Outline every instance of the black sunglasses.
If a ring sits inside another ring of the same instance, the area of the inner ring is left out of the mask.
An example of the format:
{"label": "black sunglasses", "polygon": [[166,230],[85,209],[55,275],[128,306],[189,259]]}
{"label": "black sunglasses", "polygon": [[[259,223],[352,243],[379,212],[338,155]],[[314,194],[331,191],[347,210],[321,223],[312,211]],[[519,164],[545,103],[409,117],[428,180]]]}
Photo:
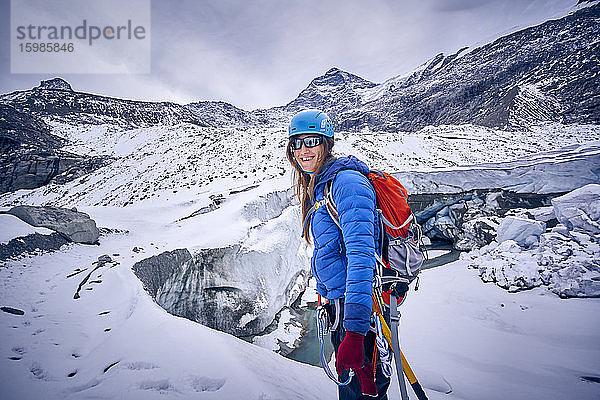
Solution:
{"label": "black sunglasses", "polygon": [[290,145],[293,150],[297,150],[301,149],[302,145],[302,142],[308,148],[312,148],[317,146],[323,143],[323,139],[324,140],[322,136],[308,136],[310,137],[300,138],[293,138]]}

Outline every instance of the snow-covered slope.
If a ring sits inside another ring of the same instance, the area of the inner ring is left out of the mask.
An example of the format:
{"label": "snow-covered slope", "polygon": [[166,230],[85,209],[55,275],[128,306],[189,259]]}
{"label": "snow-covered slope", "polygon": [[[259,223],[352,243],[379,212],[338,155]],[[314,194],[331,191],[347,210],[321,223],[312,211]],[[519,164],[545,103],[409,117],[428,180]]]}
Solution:
{"label": "snow-covered slope", "polygon": [[[89,398],[164,399],[208,397],[216,399],[327,399],[336,397],[336,388],[320,369],[288,360],[274,353],[184,319],[169,315],[152,301],[131,271],[131,264],[158,250],[149,245],[138,254],[131,247],[141,240],[139,231],[129,234],[117,233],[102,235],[99,246],[73,244],[59,252],[4,263],[0,271],[0,304],[25,312],[22,316],[0,311],[0,374],[3,380],[3,399],[74,399]],[[567,398],[596,399],[600,365],[600,301],[585,299],[561,300],[540,288],[520,293],[509,293],[493,284],[482,284],[474,270],[467,269],[465,262],[460,261],[444,267],[423,272],[420,291],[411,293],[402,308],[401,341],[406,356],[430,399],[470,400],[516,398],[555,400]],[[120,219],[113,213],[107,213],[101,224],[117,225]],[[438,392],[447,381],[454,391],[449,395]],[[390,390],[390,399],[398,399],[397,386]],[[72,298],[79,289],[80,299]]]}
{"label": "snow-covered slope", "polygon": [[[63,185],[53,184],[31,191],[19,191],[0,196],[1,205],[12,205],[20,203],[66,206],[98,205],[119,206],[157,202],[195,202],[210,195],[224,194],[290,173],[284,153],[286,138],[285,127],[236,129],[199,127],[191,124],[161,125],[146,128],[124,129],[110,124],[79,126],[53,122],[54,133],[72,143],[64,149],[80,155],[112,157],[116,160],[86,176]],[[524,131],[507,131],[469,125],[432,127],[413,133],[340,132],[336,137],[335,153],[341,155],[353,154],[368,163],[371,167],[392,172],[421,170],[509,160],[545,151],[556,150],[563,146],[579,144],[600,139],[600,129],[594,125],[579,125],[543,124]],[[423,180],[418,173],[403,174],[403,181],[407,182]],[[429,183],[415,184],[415,191],[422,191]],[[279,190],[285,190],[292,183],[289,179]],[[485,186],[487,182],[481,177],[480,184]],[[504,168],[512,169],[515,165],[509,165]]]}
{"label": "snow-covered slope", "polygon": [[[0,304],[24,311],[24,316],[0,311],[1,358],[0,373],[3,382],[2,399],[68,399],[99,398],[150,399],[211,397],[217,399],[258,399],[275,398],[298,399],[318,399],[335,397],[335,391],[319,369],[288,360],[274,353],[188,320],[170,315],[153,302],[131,271],[132,263],[144,256],[145,251],[139,254],[132,251],[132,238],[125,234],[111,234],[101,238],[100,246],[70,245],[62,251],[4,264],[0,270]],[[78,291],[80,298],[73,298]]]}

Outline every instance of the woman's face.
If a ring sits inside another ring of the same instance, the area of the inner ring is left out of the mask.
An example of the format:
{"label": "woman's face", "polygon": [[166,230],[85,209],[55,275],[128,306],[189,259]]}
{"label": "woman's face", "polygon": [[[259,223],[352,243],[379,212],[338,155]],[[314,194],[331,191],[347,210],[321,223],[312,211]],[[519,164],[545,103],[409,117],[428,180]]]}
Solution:
{"label": "woman's face", "polygon": [[[319,160],[322,158],[324,150],[324,140],[320,144],[314,147],[307,147],[303,142],[301,148],[297,150],[293,150],[293,154],[295,159],[302,169],[304,171],[308,173],[312,173],[316,170]],[[300,139],[307,137],[318,136],[313,134],[303,134],[297,137]]]}

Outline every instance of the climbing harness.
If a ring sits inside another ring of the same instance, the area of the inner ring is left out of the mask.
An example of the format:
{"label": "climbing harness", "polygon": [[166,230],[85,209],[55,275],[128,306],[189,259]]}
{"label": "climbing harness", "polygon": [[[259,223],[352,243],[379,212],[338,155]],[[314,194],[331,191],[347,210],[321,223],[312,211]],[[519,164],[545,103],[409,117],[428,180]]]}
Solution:
{"label": "climbing harness", "polygon": [[[321,304],[317,309],[317,330],[320,348],[320,358],[322,367],[329,378],[339,386],[344,386],[350,383],[354,375],[354,371],[350,368],[348,379],[343,382],[339,381],[334,373],[330,369],[325,356],[325,346],[324,341],[325,335],[331,333],[331,328],[327,312]],[[339,322],[339,315],[335,322],[336,326]]]}
{"label": "climbing harness", "polygon": [[377,349],[380,359],[383,374],[389,379],[392,375],[392,353],[389,346],[388,342],[385,337],[383,331],[383,326],[382,322],[377,315],[375,319],[376,329],[376,343]]}

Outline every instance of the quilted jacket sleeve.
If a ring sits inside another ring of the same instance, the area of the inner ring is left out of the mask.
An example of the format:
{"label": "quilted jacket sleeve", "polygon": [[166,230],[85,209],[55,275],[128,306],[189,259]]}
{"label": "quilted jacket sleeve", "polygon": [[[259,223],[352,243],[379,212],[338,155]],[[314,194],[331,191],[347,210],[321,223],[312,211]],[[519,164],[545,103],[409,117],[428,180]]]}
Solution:
{"label": "quilted jacket sleeve", "polygon": [[343,325],[346,330],[366,334],[369,328],[369,323],[372,307],[372,284],[375,265],[375,241],[374,237],[375,227],[375,193],[368,179],[359,172],[352,170],[345,170],[339,172],[333,184],[332,195],[338,211],[347,261],[346,292],[345,299],[344,320]]}

